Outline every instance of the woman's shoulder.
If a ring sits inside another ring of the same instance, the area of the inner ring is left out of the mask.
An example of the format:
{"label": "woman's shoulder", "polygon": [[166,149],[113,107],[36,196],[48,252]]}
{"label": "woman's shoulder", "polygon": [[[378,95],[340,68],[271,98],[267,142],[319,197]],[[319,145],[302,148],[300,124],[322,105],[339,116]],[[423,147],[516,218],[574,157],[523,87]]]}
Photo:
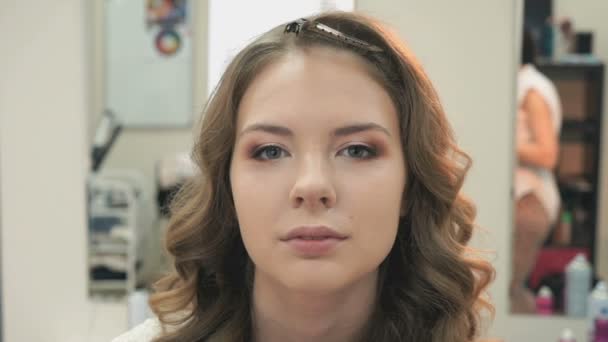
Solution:
{"label": "woman's shoulder", "polygon": [[150,318],[145,321],[137,326],[112,340],[112,342],[149,342],[160,335],[162,330],[160,323],[157,318]]}

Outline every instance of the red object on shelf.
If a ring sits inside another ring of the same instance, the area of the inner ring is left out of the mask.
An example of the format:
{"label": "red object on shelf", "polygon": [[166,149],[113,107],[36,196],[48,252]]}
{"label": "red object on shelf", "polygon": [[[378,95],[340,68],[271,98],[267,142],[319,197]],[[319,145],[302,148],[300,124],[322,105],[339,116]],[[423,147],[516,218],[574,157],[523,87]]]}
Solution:
{"label": "red object on shelf", "polygon": [[551,247],[547,248],[544,248],[540,251],[534,268],[530,277],[530,284],[531,288],[537,289],[543,277],[553,274],[563,274],[567,265],[577,254],[582,253],[586,256],[587,260],[590,260],[590,250],[586,248],[558,247]]}

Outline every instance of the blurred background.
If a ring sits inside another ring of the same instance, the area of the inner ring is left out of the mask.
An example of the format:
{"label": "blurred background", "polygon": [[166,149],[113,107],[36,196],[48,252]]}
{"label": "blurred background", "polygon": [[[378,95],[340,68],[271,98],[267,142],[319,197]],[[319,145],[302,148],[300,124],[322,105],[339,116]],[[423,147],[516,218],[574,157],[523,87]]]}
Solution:
{"label": "blurred background", "polygon": [[[516,0],[512,1],[386,0],[316,0],[292,2],[273,0],[54,0],[0,0],[0,288],[0,341],[108,341],[151,315],[146,304],[149,287],[168,268],[161,241],[169,217],[166,207],[175,191],[194,173],[189,154],[202,109],[230,58],[253,37],[281,23],[324,10],[360,11],[377,17],[393,28],[419,58],[437,89],[461,146],[475,160],[463,191],[477,203],[479,228],[472,245],[486,251],[498,274],[490,290],[497,314],[484,336],[505,341],[558,341],[563,330],[570,328],[579,341],[586,341],[597,316],[590,311],[602,304],[601,281],[608,279],[608,131],[604,64],[608,59],[608,2],[601,0]],[[512,261],[518,250],[513,237],[517,227],[516,171],[521,165],[518,155],[518,113],[522,112],[522,33],[529,32],[536,47],[534,68],[553,86],[561,108],[558,135],[558,156],[555,166],[549,168],[560,196],[554,220],[548,223],[522,280],[535,305],[528,311],[512,310]]]}

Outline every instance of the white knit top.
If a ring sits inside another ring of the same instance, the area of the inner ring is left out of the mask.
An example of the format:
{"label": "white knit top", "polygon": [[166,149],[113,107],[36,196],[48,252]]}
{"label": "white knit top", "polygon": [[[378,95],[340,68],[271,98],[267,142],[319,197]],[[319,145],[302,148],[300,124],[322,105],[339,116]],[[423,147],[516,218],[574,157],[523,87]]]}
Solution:
{"label": "white knit top", "polygon": [[129,331],[119,336],[112,340],[112,342],[149,342],[158,337],[162,331],[160,323],[157,318],[150,318]]}

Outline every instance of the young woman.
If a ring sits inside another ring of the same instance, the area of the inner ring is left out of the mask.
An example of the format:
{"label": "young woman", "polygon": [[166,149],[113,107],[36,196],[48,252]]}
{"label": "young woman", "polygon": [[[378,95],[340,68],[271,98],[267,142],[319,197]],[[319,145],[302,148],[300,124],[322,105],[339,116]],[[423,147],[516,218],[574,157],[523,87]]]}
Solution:
{"label": "young woman", "polygon": [[515,170],[515,218],[512,272],[510,290],[511,312],[516,313],[534,313],[536,309],[534,293],[524,285],[532,270],[539,252],[552,226],[557,220],[560,203],[560,197],[557,185],[553,175],[553,170],[556,166],[559,152],[559,137],[562,121],[562,111],[559,96],[552,82],[535,68],[536,58],[536,46],[529,30],[524,30],[522,49],[522,61],[518,76],[518,107],[516,137],[516,148],[518,164]]}
{"label": "young woman", "polygon": [[479,333],[479,311],[492,308],[481,296],[494,274],[490,264],[474,256],[466,245],[473,232],[475,207],[459,193],[471,159],[457,147],[437,95],[423,70],[402,42],[375,20],[354,13],[326,13],[280,26],[266,33],[242,50],[229,65],[204,112],[202,128],[193,152],[201,174],[179,194],[174,203],[165,245],[173,259],[174,271],[159,282],[150,303],[158,317],[143,324],[116,341],[299,341],[473,341]]}

